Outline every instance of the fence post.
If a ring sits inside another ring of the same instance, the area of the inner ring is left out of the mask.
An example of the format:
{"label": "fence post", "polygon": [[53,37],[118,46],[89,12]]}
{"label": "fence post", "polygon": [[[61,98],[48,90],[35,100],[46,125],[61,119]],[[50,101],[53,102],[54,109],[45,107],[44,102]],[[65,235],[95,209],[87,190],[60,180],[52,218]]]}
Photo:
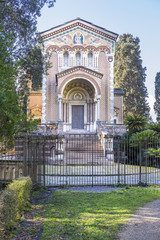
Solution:
{"label": "fence post", "polygon": [[113,162],[114,158],[114,154],[113,145],[114,139],[113,135],[105,135],[104,139],[105,137],[105,158],[111,161],[112,160]]}
{"label": "fence post", "polygon": [[34,138],[33,145],[33,175],[32,180],[33,178],[33,183],[37,183],[37,166],[38,152],[38,142],[39,138],[37,136],[34,136],[33,140]]}
{"label": "fence post", "polygon": [[37,160],[37,154],[38,150],[37,143],[37,136],[33,135],[29,135],[31,136],[27,137],[28,141],[27,140],[25,155],[26,155],[25,157],[27,160],[28,173],[27,173],[31,178],[33,183],[37,183],[37,165],[38,167]]}
{"label": "fence post", "polygon": [[23,176],[27,176],[27,171],[28,173],[27,168],[28,163],[27,165],[28,157],[28,136],[27,135],[23,137],[23,143],[24,149],[23,156],[24,160],[23,171]]}

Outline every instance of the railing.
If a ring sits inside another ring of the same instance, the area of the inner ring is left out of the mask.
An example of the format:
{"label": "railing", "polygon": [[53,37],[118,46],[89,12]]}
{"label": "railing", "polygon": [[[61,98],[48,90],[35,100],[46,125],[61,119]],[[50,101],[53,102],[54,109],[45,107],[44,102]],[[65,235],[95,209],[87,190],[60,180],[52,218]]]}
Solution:
{"label": "railing", "polygon": [[158,150],[160,147],[160,138],[156,136],[136,140],[130,137],[122,136],[87,134],[57,135],[49,134],[31,134],[33,135],[16,138],[12,143],[6,141],[0,144],[0,181],[8,181],[23,175],[29,175],[32,179],[33,182],[48,186],[73,185],[104,185],[127,184],[160,184],[160,155]]}

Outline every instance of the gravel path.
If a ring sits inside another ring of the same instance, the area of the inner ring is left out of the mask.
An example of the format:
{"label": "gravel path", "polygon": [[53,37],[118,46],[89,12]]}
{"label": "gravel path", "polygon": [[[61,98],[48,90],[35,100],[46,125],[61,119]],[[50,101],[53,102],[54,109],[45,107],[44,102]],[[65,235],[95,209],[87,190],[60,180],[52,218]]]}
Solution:
{"label": "gravel path", "polygon": [[159,199],[152,202],[148,203],[143,207],[136,211],[133,217],[128,220],[128,222],[119,234],[120,235],[118,235],[121,240],[160,240],[160,199]]}

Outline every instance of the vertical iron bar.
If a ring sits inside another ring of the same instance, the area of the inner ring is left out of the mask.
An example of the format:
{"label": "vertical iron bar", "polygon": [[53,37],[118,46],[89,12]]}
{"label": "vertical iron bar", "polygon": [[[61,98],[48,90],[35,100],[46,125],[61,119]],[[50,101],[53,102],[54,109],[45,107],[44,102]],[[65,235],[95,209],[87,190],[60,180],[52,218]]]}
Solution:
{"label": "vertical iron bar", "polygon": [[92,188],[93,186],[93,138],[91,138],[92,144]]}
{"label": "vertical iron bar", "polygon": [[126,154],[125,141],[126,141],[125,137],[123,137],[124,151],[124,157],[123,155],[124,159],[123,162],[124,160],[124,184],[126,184]]}
{"label": "vertical iron bar", "polygon": [[[27,176],[27,167],[28,153],[28,137],[27,136],[23,138],[24,144],[24,149],[23,153],[24,163],[23,175],[26,176]],[[17,137],[17,142],[19,140]],[[19,145],[19,142],[18,143]]]}
{"label": "vertical iron bar", "polygon": [[120,148],[119,143],[120,145],[119,139],[119,135],[118,137],[118,185],[120,182]]}
{"label": "vertical iron bar", "polygon": [[45,186],[46,185],[45,180],[45,143],[43,141],[43,185]]}
{"label": "vertical iron bar", "polygon": [[139,156],[139,162],[140,160],[139,166],[140,164],[139,169],[139,183],[141,183],[141,177],[142,171],[141,167],[142,163],[142,154],[141,150],[142,152],[141,139],[140,141],[140,147],[139,151],[140,149]]}

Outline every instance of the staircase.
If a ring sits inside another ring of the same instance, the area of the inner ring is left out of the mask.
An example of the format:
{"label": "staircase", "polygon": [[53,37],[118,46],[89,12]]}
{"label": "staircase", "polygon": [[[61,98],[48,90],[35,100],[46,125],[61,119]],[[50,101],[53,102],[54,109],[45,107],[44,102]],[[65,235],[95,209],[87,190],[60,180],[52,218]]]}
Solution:
{"label": "staircase", "polygon": [[102,147],[101,143],[96,134],[72,134],[67,134],[69,135],[65,135],[65,161],[67,165],[101,165],[105,159],[103,147]]}

